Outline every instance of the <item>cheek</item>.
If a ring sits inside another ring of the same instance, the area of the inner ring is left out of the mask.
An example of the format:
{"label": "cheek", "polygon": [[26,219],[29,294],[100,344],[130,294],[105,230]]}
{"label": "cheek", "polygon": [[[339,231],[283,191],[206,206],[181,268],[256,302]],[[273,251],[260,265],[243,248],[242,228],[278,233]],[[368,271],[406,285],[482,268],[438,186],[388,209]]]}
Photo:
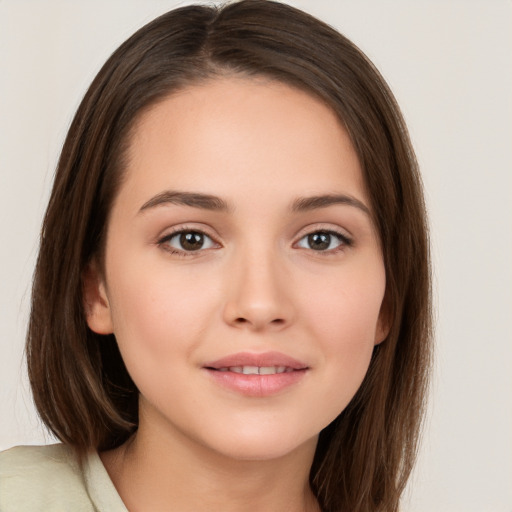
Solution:
{"label": "cheek", "polygon": [[334,348],[340,345],[339,341],[343,340],[350,344],[360,345],[369,343],[373,345],[375,341],[375,336],[379,321],[379,316],[385,290],[385,276],[384,269],[380,266],[373,266],[368,265],[365,269],[363,265],[361,270],[335,276],[322,282],[308,284],[308,292],[304,298],[302,308],[303,314],[307,316],[311,328],[317,332],[318,338]]}
{"label": "cheek", "polygon": [[340,277],[331,281],[327,287],[310,288],[307,295],[307,301],[303,305],[303,315],[311,334],[320,348],[320,358],[319,365],[324,369],[323,376],[326,390],[325,399],[331,410],[332,419],[338,415],[356,393],[366,374],[372,355],[379,323],[379,316],[385,289],[385,276],[383,268],[374,265],[374,271],[366,272],[364,270]]}
{"label": "cheek", "polygon": [[[171,273],[166,265],[155,264],[146,266],[133,266],[130,272],[119,268],[111,275],[111,282],[117,284],[110,292],[114,332],[127,366],[143,367],[154,367],[167,356],[166,362],[171,364],[179,353],[181,357],[194,350],[205,324],[210,321],[215,307],[214,286],[205,287],[200,281],[198,276],[183,270]],[[128,280],[122,276],[129,276]]]}

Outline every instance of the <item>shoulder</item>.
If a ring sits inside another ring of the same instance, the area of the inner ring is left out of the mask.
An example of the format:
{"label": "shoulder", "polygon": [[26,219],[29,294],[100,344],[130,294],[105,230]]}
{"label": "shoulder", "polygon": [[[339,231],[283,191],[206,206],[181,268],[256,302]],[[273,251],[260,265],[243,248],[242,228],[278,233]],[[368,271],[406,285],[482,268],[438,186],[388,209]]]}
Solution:
{"label": "shoulder", "polygon": [[40,511],[57,512],[70,510],[88,512],[93,510],[85,485],[82,473],[71,448],[61,444],[44,446],[19,446],[0,453],[0,511],[5,512],[23,512],[28,511],[35,512]]}

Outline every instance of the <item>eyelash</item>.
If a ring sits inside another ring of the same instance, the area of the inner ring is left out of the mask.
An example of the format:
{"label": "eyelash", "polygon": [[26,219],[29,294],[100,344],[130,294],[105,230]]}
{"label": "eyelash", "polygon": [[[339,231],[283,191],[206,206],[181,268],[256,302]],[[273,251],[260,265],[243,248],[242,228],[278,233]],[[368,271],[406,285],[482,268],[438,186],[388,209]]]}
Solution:
{"label": "eyelash", "polygon": [[[176,230],[166,235],[158,240],[157,244],[173,255],[184,257],[190,257],[201,253],[206,250],[217,247],[221,245],[212,237],[200,229],[188,228],[184,227]],[[334,237],[339,241],[339,245],[334,248],[323,250],[316,250],[310,247],[299,247],[313,252],[327,255],[334,254],[347,248],[353,246],[353,240],[343,233],[334,230],[322,229],[318,229],[309,232],[300,237],[298,241],[293,244],[295,248],[302,241],[313,235],[326,235],[330,237]],[[177,249],[168,244],[174,238],[187,234],[193,234],[200,235],[203,239],[208,239],[212,245],[211,247],[201,247],[195,250]],[[329,245],[332,242],[329,239]]]}
{"label": "eyelash", "polygon": [[188,234],[196,234],[201,236],[205,239],[210,240],[213,246],[219,247],[220,245],[215,239],[200,229],[182,227],[166,235],[158,240],[157,244],[173,255],[184,257],[188,257],[196,255],[213,247],[204,248],[202,247],[196,250],[176,249],[169,245],[169,243],[173,238]]}
{"label": "eyelash", "polygon": [[[334,254],[347,248],[353,246],[353,240],[346,235],[340,232],[334,230],[324,229],[317,229],[307,233],[300,238],[294,245],[298,245],[301,241],[306,239],[314,235],[325,235],[336,238],[340,244],[336,247],[331,249],[323,250],[316,250],[310,247],[304,247],[305,249],[310,250],[316,253],[325,254],[325,255]],[[331,241],[329,241],[330,246]]]}

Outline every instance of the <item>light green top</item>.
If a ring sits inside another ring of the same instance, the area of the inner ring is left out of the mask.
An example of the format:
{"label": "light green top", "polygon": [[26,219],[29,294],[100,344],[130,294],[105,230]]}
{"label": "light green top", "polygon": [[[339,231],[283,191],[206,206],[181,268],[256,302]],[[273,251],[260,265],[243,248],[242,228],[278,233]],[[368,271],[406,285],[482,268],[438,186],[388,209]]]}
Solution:
{"label": "light green top", "polygon": [[89,454],[81,470],[71,449],[61,444],[44,446],[19,446],[0,453],[0,512],[128,512],[116,490],[96,451]]}

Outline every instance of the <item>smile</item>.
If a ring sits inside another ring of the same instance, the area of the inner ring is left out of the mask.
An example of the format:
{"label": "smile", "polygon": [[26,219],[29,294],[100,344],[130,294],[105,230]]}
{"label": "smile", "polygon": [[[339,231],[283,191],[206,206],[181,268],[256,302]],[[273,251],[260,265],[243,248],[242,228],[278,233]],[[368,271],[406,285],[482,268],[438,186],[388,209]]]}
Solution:
{"label": "smile", "polygon": [[237,394],[250,397],[267,397],[278,394],[293,387],[301,382],[310,369],[308,365],[284,354],[277,352],[269,352],[256,354],[246,352],[230,355],[209,363],[203,366],[212,382],[221,387]]}
{"label": "smile", "polygon": [[234,366],[230,367],[224,367],[216,369],[222,372],[230,372],[247,375],[271,375],[290,372],[294,372],[294,369],[289,367],[283,366],[264,366],[260,367],[256,366]]}

